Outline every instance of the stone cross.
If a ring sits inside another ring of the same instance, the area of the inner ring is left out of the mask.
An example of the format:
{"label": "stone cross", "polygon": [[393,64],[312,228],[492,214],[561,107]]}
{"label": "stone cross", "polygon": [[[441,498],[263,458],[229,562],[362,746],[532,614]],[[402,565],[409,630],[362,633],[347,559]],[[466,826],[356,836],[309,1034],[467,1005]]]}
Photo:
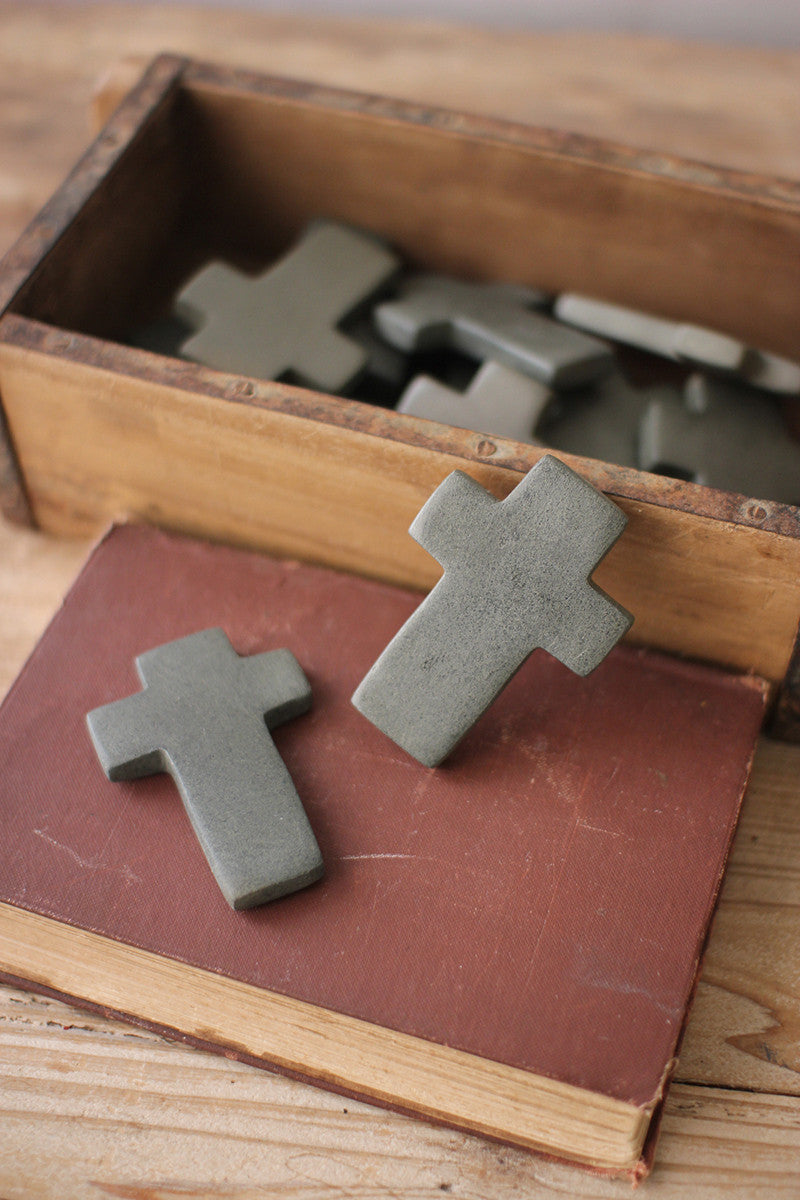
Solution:
{"label": "stone cross", "polygon": [[497,362],[487,361],[476,373],[465,392],[459,392],[426,375],[417,376],[404,391],[397,405],[398,412],[414,415],[478,432],[530,442],[542,412],[552,398],[552,392],[542,383]]}
{"label": "stone cross", "polygon": [[339,322],[372,297],[393,277],[401,262],[379,238],[336,223],[321,220],[313,223],[301,239],[282,259],[257,278],[251,278],[222,263],[213,263],[199,272],[179,294],[176,312],[197,329],[183,344],[182,355],[212,367],[264,379],[277,379],[290,372],[305,384],[330,392],[343,392],[365,368],[368,354],[360,344],[336,329]]}
{"label": "stone cross", "polygon": [[752,350],[747,357],[741,371],[743,378],[756,387],[781,394],[796,396],[800,393],[800,363],[764,351]]}
{"label": "stone cross", "polygon": [[186,319],[182,318],[180,308],[176,305],[172,312],[128,331],[125,340],[128,345],[164,356],[176,358],[181,356],[183,343],[193,334],[192,314],[187,310]]}
{"label": "stone cross", "polygon": [[236,654],[222,629],[209,629],[150,650],[135,660],[145,690],[89,712],[86,720],[101,764],[110,780],[130,780],[164,771],[174,778],[201,846],[226,900],[235,910],[251,907],[308,885],[320,877],[324,869],[316,840],[288,772],[267,730],[308,710],[311,700],[309,684],[293,655],[285,648],[244,658]]}
{"label": "stone cross", "polygon": [[673,359],[733,372],[743,365],[748,348],[737,340],[724,334],[695,325],[678,322],[581,295],[565,293],[558,297],[554,306],[554,314],[560,320],[584,330]]}
{"label": "stone cross", "polygon": [[444,566],[444,575],[383,652],[356,690],[352,702],[369,720],[425,766],[441,763],[535,648],[543,648],[579,675],[586,675],[597,666],[629,628],[633,617],[592,583],[588,576],[624,530],[626,518],[619,508],[554,456],[546,455],[533,467],[506,500],[499,502],[467,475],[457,470],[449,475],[428,500],[410,527],[411,535]]}
{"label": "stone cross", "polygon": [[542,303],[542,294],[517,285],[472,283],[437,275],[420,275],[407,280],[398,299],[379,304],[375,310],[376,325],[387,340],[407,352],[441,348],[453,348],[480,360],[492,358],[554,387],[575,387],[604,373],[614,363],[611,351],[604,343],[563,326],[541,314],[530,310],[530,303]]}
{"label": "stone cross", "polygon": [[[366,369],[367,383],[373,380],[393,391],[395,395],[401,391],[409,375],[409,360],[407,356],[380,336],[375,328],[371,309],[359,309],[354,317],[347,320],[342,326],[343,332],[361,346],[365,352],[367,362]],[[363,384],[360,376],[357,383]],[[348,388],[348,393],[353,389]]]}
{"label": "stone cross", "polygon": [[665,399],[653,401],[644,412],[641,422],[639,444],[639,464],[642,469],[760,498],[795,505],[800,503],[800,447],[788,434],[775,398],[746,387],[696,374],[687,381],[683,397],[668,403]]}
{"label": "stone cross", "polygon": [[681,396],[678,389],[668,384],[659,384],[641,388],[632,386],[620,371],[615,371],[588,387],[565,393],[558,393],[538,426],[537,439],[549,448],[629,467],[639,467],[639,434],[642,417],[651,401]]}

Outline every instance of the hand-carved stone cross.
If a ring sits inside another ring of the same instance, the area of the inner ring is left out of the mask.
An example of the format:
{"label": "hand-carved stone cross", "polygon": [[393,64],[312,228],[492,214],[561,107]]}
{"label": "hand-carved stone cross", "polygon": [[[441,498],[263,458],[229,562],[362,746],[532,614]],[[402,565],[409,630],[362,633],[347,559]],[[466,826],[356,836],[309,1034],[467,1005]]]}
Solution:
{"label": "hand-carved stone cross", "polygon": [[481,360],[492,358],[554,387],[575,387],[603,374],[614,362],[608,345],[532,311],[528,304],[541,301],[541,294],[520,286],[466,282],[444,276],[422,275],[410,279],[401,290],[399,299],[380,303],[375,310],[376,326],[388,341],[407,352],[449,347]]}
{"label": "hand-carved stone cross", "polygon": [[691,376],[685,385],[683,397],[655,399],[645,410],[641,420],[639,447],[639,465],[646,470],[752,496],[794,505],[800,503],[800,446],[788,435],[776,400],[771,396],[732,382],[709,378],[699,373]]}
{"label": "hand-carved stone cross", "polygon": [[177,308],[179,316],[197,329],[183,344],[181,354],[213,367],[263,379],[277,379],[291,371],[308,385],[332,392],[344,391],[366,366],[367,351],[356,341],[336,329],[338,323],[375,294],[399,269],[399,258],[377,237],[335,223],[321,220],[313,223],[297,244],[285,256],[258,278],[250,278],[222,263],[213,263],[199,272],[179,294]]}
{"label": "hand-carved stone cross", "polygon": [[674,321],[581,295],[566,293],[559,296],[554,306],[554,314],[561,320],[577,327],[675,360],[692,362],[727,371],[735,371],[743,365],[748,350],[741,342],[727,335],[699,326]]}
{"label": "hand-carved stone cross", "polygon": [[676,386],[660,384],[634,388],[618,370],[589,386],[576,392],[558,395],[538,426],[537,437],[541,443],[554,450],[585,456],[620,465],[639,467],[639,432],[642,416],[653,400],[668,400],[679,395]]}
{"label": "hand-carved stone cross", "polygon": [[419,416],[458,427],[531,443],[540,416],[552,398],[552,392],[543,384],[520,372],[490,360],[481,365],[464,393],[460,392],[426,375],[418,375],[406,388],[397,405],[398,412]]}
{"label": "hand-carved stone cross", "polygon": [[434,766],[446,757],[535,648],[543,648],[580,676],[594,669],[629,628],[634,618],[588,579],[591,572],[621,534],[627,519],[619,508],[554,456],[547,455],[534,466],[508,498],[500,502],[460,470],[449,475],[428,500],[409,529],[413,537],[445,567],[443,577],[394,638],[356,690],[352,703],[374,724],[425,766]]}
{"label": "hand-carved stone cross", "polygon": [[293,655],[285,648],[244,658],[235,653],[222,629],[210,629],[167,644],[140,655],[135,662],[145,690],[89,712],[88,727],[103,768],[110,780],[129,780],[165,771],[174,778],[197,836],[226,900],[235,909],[251,907],[311,884],[323,874],[323,864],[313,832],[285,766],[267,730],[309,709],[311,698],[309,684]]}

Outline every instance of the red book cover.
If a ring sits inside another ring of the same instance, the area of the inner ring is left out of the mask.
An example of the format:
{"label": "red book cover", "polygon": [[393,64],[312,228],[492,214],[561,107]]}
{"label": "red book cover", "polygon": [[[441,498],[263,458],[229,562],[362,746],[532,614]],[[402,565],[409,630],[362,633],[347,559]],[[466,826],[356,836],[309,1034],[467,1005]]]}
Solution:
{"label": "red book cover", "polygon": [[[133,526],[112,529],[95,551],[0,709],[0,902],[4,912],[34,914],[232,981],[414,1040],[402,1044],[442,1046],[455,1064],[485,1062],[616,1102],[649,1116],[657,1107],[674,1061],[763,716],[765,688],[758,682],[627,646],[618,647],[590,677],[580,679],[542,651],[535,652],[443,766],[421,767],[365,720],[349,703],[355,687],[421,598],[414,593],[340,573]],[[232,912],[217,888],[170,777],[111,784],[100,769],[84,723],[87,711],[140,689],[133,659],[147,649],[211,626],[221,626],[243,656],[285,646],[295,654],[313,686],[313,708],[272,733],[311,821],[325,861],[325,877],[304,891],[248,912]],[[481,1121],[414,1102],[414,1095],[325,1073],[313,1055],[293,1063],[199,1028],[187,1002],[186,1022],[119,1003],[114,1010],[368,1098],[476,1129]],[[0,967],[5,976],[107,1007],[109,1002],[83,983],[72,991],[4,943],[0,916]]]}

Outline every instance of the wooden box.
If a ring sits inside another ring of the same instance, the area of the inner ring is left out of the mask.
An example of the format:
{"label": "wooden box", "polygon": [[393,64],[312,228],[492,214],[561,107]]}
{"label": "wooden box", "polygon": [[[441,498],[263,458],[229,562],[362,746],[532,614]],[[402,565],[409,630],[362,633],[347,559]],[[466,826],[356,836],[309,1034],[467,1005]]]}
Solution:
{"label": "wooden box", "polygon": [[[113,339],[161,309],[174,289],[210,254],[263,264],[287,246],[310,218],[321,214],[370,228],[387,237],[410,263],[471,278],[515,280],[555,291],[576,290],[724,330],[756,346],[800,359],[800,185],[634,151],[592,140],[161,56],[117,109],[81,161],[0,267],[0,487],[5,515],[65,536],[97,533],[113,519],[133,518],[420,587],[434,583],[438,567],[407,534],[410,521],[435,486],[458,466],[502,497],[543,451],[281,384],[248,379],[123,346]],[[800,610],[800,510],[564,455],[570,463],[623,507],[630,519],[626,533],[595,574],[597,582],[635,614],[634,641],[757,674],[776,685],[776,729],[790,737],[800,729],[800,657],[795,650]]]}

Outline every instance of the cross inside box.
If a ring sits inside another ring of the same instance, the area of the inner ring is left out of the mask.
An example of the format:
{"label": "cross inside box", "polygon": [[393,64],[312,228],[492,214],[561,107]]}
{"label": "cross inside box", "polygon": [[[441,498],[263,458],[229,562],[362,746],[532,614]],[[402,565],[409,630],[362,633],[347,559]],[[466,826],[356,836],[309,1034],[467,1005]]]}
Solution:
{"label": "cross inside box", "polygon": [[[720,332],[643,313],[579,295],[550,296],[544,291],[507,281],[469,282],[445,276],[404,271],[401,257],[377,235],[318,218],[278,261],[257,277],[216,261],[205,266],[180,290],[172,314],[136,331],[132,341],[146,349],[177,354],[216,368],[258,378],[295,381],[323,391],[391,404],[400,412],[522,442],[536,442],[567,451],[789,503],[800,501],[800,449],[789,435],[777,398],[800,396],[800,364],[750,347]],[[650,383],[637,387],[626,376],[614,348],[633,346],[647,355]],[[707,372],[715,399],[702,422],[676,415],[690,409],[697,370]],[[658,362],[685,365],[684,378],[663,380]],[[451,383],[466,358],[472,365],[465,387]],[[678,447],[670,428],[682,420],[688,441]]]}

